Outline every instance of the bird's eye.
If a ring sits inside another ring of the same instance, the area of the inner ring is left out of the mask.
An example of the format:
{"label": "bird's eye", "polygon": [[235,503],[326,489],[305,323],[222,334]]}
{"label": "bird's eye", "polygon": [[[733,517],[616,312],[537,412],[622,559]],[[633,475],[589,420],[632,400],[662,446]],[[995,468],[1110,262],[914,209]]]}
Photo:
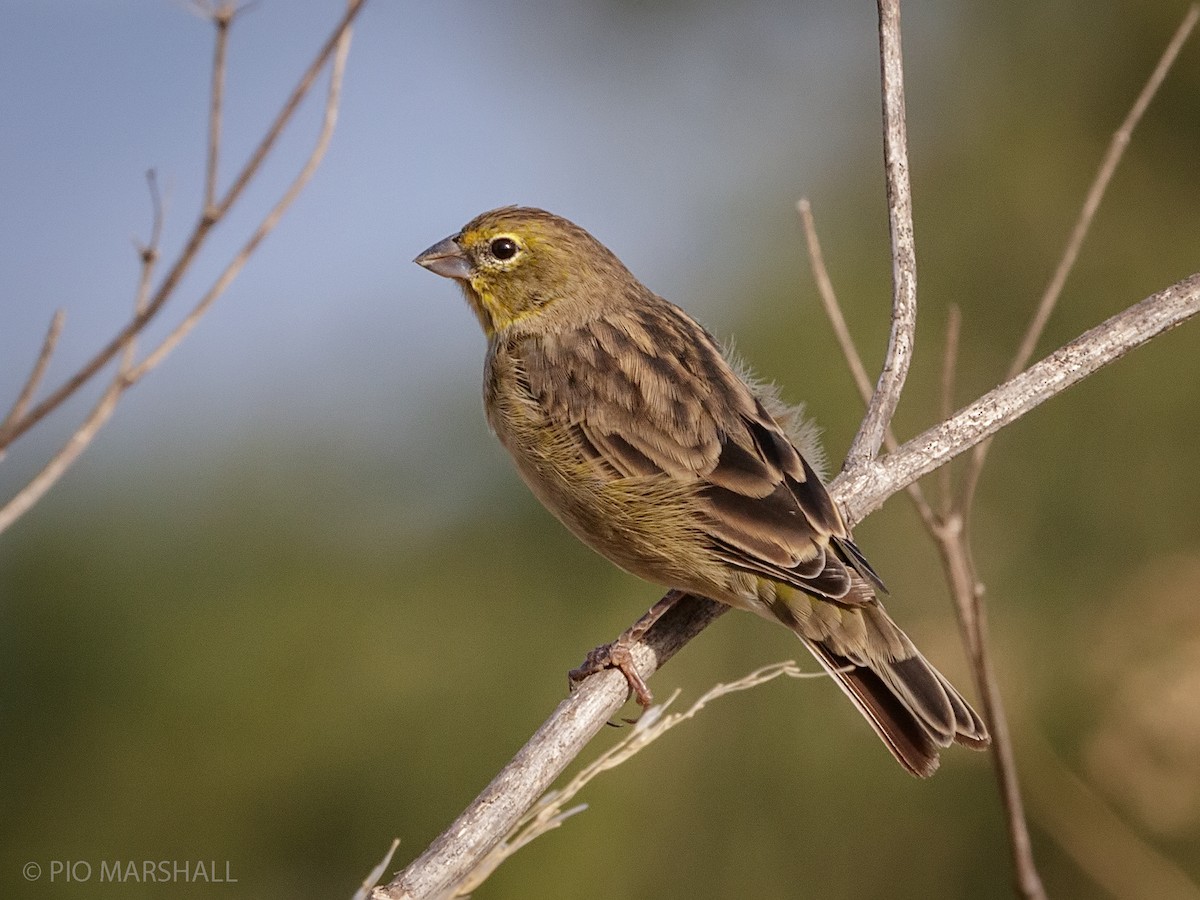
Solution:
{"label": "bird's eye", "polygon": [[514,240],[508,237],[498,237],[491,241],[490,246],[491,254],[497,259],[503,261],[508,260],[514,257],[518,250],[518,245]]}

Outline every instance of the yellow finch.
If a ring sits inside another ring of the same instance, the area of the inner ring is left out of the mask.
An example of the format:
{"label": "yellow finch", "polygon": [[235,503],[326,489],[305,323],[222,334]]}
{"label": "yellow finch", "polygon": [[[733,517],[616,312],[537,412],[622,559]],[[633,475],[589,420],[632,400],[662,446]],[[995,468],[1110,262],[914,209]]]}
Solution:
{"label": "yellow finch", "polygon": [[488,337],[483,393],[488,421],[534,494],[578,537],[615,564],[642,578],[757,613],[792,630],[843,689],[902,765],[914,775],[929,776],[938,766],[938,750],[955,742],[980,749],[990,741],[985,725],[945,677],[932,667],[886,613],[875,595],[880,585],[805,453],[812,455],[806,433],[786,425],[790,415],[777,398],[729,363],[712,337],[686,313],[643,286],[609,250],[577,225],[537,208],[504,207],[481,215],[416,258],[417,263],[458,283]]}

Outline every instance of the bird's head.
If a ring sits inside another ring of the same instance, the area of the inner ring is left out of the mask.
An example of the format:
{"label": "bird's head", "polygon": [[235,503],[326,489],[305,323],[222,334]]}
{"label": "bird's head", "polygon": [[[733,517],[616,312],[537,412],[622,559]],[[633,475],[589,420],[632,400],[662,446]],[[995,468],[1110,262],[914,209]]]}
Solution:
{"label": "bird's head", "polygon": [[588,310],[602,304],[635,280],[615,256],[586,231],[563,218],[536,208],[505,207],[480,214],[460,231],[430,247],[413,261],[438,274],[458,282],[489,337],[555,308],[555,322],[589,314]]}

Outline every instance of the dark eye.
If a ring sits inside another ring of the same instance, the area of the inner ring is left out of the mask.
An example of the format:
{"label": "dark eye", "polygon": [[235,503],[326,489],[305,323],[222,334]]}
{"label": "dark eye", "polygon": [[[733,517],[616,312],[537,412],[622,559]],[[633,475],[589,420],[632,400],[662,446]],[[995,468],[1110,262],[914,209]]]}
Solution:
{"label": "dark eye", "polygon": [[490,244],[490,250],[492,255],[497,259],[502,261],[510,259],[515,256],[518,250],[518,246],[513,239],[506,237],[499,237],[492,240]]}

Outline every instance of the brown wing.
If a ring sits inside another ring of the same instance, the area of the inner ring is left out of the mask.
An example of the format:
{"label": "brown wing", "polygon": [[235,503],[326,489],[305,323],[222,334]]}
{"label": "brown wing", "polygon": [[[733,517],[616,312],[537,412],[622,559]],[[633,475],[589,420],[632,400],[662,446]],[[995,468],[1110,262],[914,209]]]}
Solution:
{"label": "brown wing", "polygon": [[660,476],[699,483],[701,525],[721,559],[736,568],[775,579],[822,598],[849,605],[870,601],[872,594],[862,581],[851,579],[847,564],[877,584],[878,578],[858,553],[824,485],[747,385],[732,371],[712,337],[677,308],[656,297],[612,311],[584,327],[537,335],[520,349],[530,393],[549,409],[556,420],[570,422],[570,437],[605,477]]}

